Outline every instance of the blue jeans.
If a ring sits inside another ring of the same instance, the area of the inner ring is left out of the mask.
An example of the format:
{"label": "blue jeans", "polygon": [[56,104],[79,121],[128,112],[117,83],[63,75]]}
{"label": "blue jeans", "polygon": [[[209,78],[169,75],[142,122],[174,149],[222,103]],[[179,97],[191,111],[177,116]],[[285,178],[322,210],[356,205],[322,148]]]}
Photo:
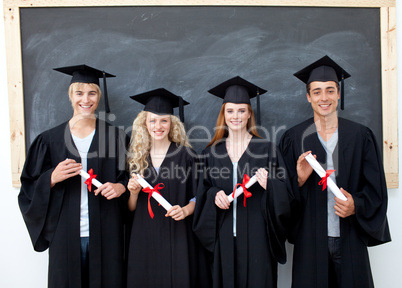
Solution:
{"label": "blue jeans", "polygon": [[89,237],[81,237],[81,287],[84,288],[90,287],[89,286],[89,241]]}
{"label": "blue jeans", "polygon": [[328,265],[329,271],[328,270],[329,275],[328,279],[329,283],[328,287],[333,288],[341,287],[341,242],[340,237],[328,237],[328,255],[329,261]]}

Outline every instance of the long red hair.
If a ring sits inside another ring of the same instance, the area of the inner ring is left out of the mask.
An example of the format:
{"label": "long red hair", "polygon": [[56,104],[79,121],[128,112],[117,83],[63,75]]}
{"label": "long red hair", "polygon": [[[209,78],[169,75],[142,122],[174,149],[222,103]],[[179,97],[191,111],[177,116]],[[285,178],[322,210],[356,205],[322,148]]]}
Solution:
{"label": "long red hair", "polygon": [[[225,109],[226,103],[223,103],[223,104],[220,110],[216,124],[215,130],[215,134],[211,141],[207,146],[208,147],[212,145],[214,145],[222,139],[227,137],[228,135],[228,128],[225,121]],[[247,124],[247,131],[251,134],[257,137],[261,138],[261,137],[258,132],[256,126],[255,118],[253,110],[250,104],[247,104],[248,110],[250,113],[250,117]]]}

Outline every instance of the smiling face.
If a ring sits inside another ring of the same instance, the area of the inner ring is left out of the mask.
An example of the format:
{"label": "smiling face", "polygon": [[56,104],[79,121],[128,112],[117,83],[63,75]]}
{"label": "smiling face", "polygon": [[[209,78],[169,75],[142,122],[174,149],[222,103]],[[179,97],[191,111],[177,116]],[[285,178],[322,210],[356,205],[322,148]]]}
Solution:
{"label": "smiling face", "polygon": [[74,112],[74,117],[79,115],[84,116],[89,116],[94,114],[98,106],[100,98],[100,91],[99,87],[95,84],[81,83],[74,83],[70,85],[69,94],[70,99]]}
{"label": "smiling face", "polygon": [[248,118],[249,119],[251,115],[251,113],[248,108],[248,104],[236,104],[228,102],[225,106],[225,110],[224,112],[225,118],[225,122],[229,129],[233,131],[241,131],[247,129]]}
{"label": "smiling face", "polygon": [[307,93],[307,98],[311,105],[313,109],[315,118],[318,117],[325,117],[329,116],[336,115],[337,106],[340,95],[337,83],[333,81],[322,82],[318,81],[314,81],[310,83],[310,89],[308,95]]}
{"label": "smiling face", "polygon": [[168,135],[170,130],[171,124],[171,119],[170,115],[159,115],[148,111],[147,113],[146,124],[147,129],[149,134],[154,140],[159,141],[168,140]]}

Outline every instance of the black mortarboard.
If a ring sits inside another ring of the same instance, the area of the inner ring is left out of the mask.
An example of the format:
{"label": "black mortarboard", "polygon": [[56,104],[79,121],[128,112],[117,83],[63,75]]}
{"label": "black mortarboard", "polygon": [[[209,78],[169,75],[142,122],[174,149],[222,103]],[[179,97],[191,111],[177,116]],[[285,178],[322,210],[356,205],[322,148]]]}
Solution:
{"label": "black mortarboard", "polygon": [[180,120],[184,123],[184,111],[183,106],[190,104],[180,96],[178,96],[163,88],[159,88],[154,90],[153,90],[132,96],[130,98],[144,105],[144,111],[148,111],[157,114],[166,114],[173,115],[173,108],[179,107],[179,112]]}
{"label": "black mortarboard", "polygon": [[72,76],[70,84],[79,82],[80,83],[93,83],[99,85],[99,78],[103,78],[105,109],[106,113],[110,112],[108,100],[107,87],[106,82],[106,78],[112,77],[116,77],[116,76],[94,68],[88,66],[83,64],[84,65],[78,65],[56,68],[53,69],[55,70]]}
{"label": "black mortarboard", "polygon": [[223,104],[228,102],[238,104],[244,103],[246,104],[250,104],[250,99],[256,97],[257,97],[257,124],[259,125],[261,124],[260,117],[260,101],[259,96],[267,92],[267,91],[253,84],[238,76],[237,76],[224,82],[209,90],[208,92],[218,97],[223,98]]}
{"label": "black mortarboard", "polygon": [[309,84],[314,81],[326,82],[329,81],[341,82],[341,109],[344,110],[344,81],[342,80],[349,78],[351,75],[347,72],[329,57],[327,55],[297,72],[292,74],[306,84]]}

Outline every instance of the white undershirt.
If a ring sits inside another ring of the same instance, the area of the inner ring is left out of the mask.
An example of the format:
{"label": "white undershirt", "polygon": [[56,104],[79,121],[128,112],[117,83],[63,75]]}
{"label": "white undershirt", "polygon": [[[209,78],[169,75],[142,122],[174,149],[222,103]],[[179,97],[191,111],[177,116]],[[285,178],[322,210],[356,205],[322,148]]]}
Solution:
{"label": "white undershirt", "polygon": [[[80,237],[89,237],[89,220],[88,199],[88,189],[85,183],[85,179],[81,177],[81,193],[80,216]],[[93,137],[95,133],[95,130],[85,138],[80,138],[72,135],[73,140],[76,146],[81,158],[81,163],[84,171],[87,171],[87,156]]]}
{"label": "white undershirt", "polygon": [[[236,226],[237,220],[236,222],[237,214],[237,199],[236,197],[233,201],[233,236],[236,237]],[[233,190],[237,183],[237,172],[238,162],[233,162]]]}
{"label": "white undershirt", "polygon": [[[328,231],[328,237],[340,237],[340,221],[339,216],[335,215],[335,210],[334,206],[336,205],[335,198],[329,187],[327,189],[328,196],[327,194],[327,209],[328,217],[327,221]],[[327,142],[326,142],[317,131],[317,134],[322,145],[326,152],[327,170],[331,170],[335,169],[334,165],[333,154],[338,142],[338,128]],[[330,175],[330,177],[336,185],[336,174],[335,172]]]}

